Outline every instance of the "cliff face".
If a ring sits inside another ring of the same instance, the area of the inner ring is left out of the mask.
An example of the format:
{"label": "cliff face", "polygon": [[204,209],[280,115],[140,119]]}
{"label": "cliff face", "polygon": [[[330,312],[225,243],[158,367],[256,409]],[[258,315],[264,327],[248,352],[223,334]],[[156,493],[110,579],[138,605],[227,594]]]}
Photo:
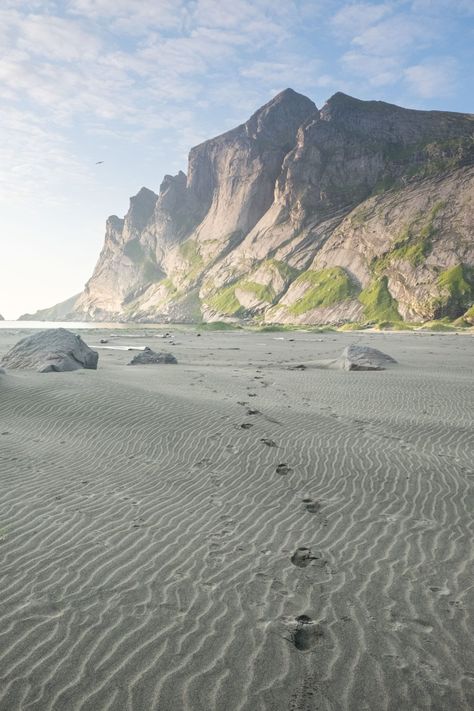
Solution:
{"label": "cliff face", "polygon": [[474,115],[409,110],[380,102],[365,102],[337,93],[319,111],[309,99],[287,89],[254,114],[246,123],[191,150],[187,175],[165,176],[158,195],[144,188],[132,200],[124,221],[112,216],[107,222],[105,243],[95,271],[73,308],[77,318],[157,320],[213,320],[251,318],[269,322],[340,323],[345,321],[426,320],[446,315],[457,318],[471,307],[474,291]]}

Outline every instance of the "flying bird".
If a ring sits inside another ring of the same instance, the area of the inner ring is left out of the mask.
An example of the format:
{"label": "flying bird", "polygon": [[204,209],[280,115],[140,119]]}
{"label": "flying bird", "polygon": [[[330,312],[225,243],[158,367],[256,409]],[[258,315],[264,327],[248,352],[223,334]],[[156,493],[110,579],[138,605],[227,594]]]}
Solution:
{"label": "flying bird", "polygon": [[98,161],[97,160],[96,165],[104,163],[104,162],[102,159],[101,161]]}

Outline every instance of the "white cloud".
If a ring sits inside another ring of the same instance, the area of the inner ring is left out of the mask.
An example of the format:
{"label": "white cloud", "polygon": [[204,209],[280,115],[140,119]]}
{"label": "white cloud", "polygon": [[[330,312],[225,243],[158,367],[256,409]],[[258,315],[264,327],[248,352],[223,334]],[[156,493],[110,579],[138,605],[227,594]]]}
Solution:
{"label": "white cloud", "polygon": [[382,56],[394,54],[399,55],[416,45],[418,49],[430,42],[436,35],[427,23],[422,24],[414,18],[401,16],[391,17],[367,28],[362,32],[353,37],[352,43],[365,52]]}
{"label": "white cloud", "polygon": [[400,59],[396,57],[383,57],[367,54],[357,51],[348,51],[340,58],[345,69],[366,79],[370,85],[377,87],[389,85],[394,83],[400,79],[402,68]]}
{"label": "white cloud", "polygon": [[21,34],[17,46],[33,55],[39,55],[46,56],[49,60],[74,61],[83,61],[96,57],[100,50],[101,44],[98,38],[83,28],[76,22],[59,17],[54,17],[43,15],[30,15],[21,21],[21,25],[18,29]]}
{"label": "white cloud", "polygon": [[68,4],[69,13],[96,21],[104,21],[116,31],[132,34],[143,35],[144,28],[155,29],[175,29],[182,26],[186,15],[185,2],[180,0],[72,0]]}
{"label": "white cloud", "polygon": [[359,3],[352,3],[344,6],[336,13],[332,19],[332,25],[338,34],[351,36],[363,32],[381,20],[393,11],[391,3],[380,3],[376,4],[361,2]]}
{"label": "white cloud", "polygon": [[407,67],[404,71],[404,75],[409,86],[413,94],[425,99],[434,97],[447,96],[453,94],[456,88],[458,66],[456,62],[453,58],[448,57],[438,59]]}
{"label": "white cloud", "polygon": [[42,125],[42,121],[33,113],[5,107],[2,112],[0,127],[2,134],[8,136],[8,141],[2,141],[0,145],[0,200],[5,203],[29,201],[33,198],[41,202],[56,202],[61,197],[61,186],[66,181],[70,184],[84,183],[90,180],[91,176],[73,151],[65,138],[53,131],[49,131]]}
{"label": "white cloud", "polygon": [[317,86],[320,72],[321,74],[321,62],[317,60],[309,60],[303,65],[299,56],[289,56],[287,57],[282,57],[282,61],[276,62],[267,62],[263,61],[255,62],[245,66],[241,71],[241,76],[261,81],[265,83],[274,85],[276,81],[282,87],[293,86],[296,80],[299,86]]}

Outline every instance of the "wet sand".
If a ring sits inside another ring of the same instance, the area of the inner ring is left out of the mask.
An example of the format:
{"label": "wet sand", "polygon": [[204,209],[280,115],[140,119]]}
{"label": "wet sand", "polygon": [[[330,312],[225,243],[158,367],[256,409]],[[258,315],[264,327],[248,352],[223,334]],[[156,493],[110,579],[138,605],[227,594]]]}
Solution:
{"label": "wet sand", "polygon": [[[473,618],[474,338],[467,335],[324,333],[174,332],[175,346],[153,334],[97,331],[80,333],[92,348],[105,336],[109,346],[134,346],[171,350],[179,365],[127,367],[132,351],[101,348],[98,371],[46,374],[11,371],[0,378],[0,710],[162,711],[466,710],[474,706]],[[400,365],[383,372],[346,372],[314,368],[318,361],[334,358],[351,342],[375,346],[395,357]],[[26,334],[0,331],[0,354]]]}

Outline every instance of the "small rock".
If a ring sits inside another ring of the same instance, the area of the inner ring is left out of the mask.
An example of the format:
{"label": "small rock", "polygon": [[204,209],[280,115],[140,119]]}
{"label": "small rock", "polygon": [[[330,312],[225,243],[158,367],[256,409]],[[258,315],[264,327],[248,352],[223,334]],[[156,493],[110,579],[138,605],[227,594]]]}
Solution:
{"label": "small rock", "polygon": [[156,352],[146,346],[143,351],[134,356],[128,365],[147,364],[177,364],[177,359],[171,353],[161,352]]}

